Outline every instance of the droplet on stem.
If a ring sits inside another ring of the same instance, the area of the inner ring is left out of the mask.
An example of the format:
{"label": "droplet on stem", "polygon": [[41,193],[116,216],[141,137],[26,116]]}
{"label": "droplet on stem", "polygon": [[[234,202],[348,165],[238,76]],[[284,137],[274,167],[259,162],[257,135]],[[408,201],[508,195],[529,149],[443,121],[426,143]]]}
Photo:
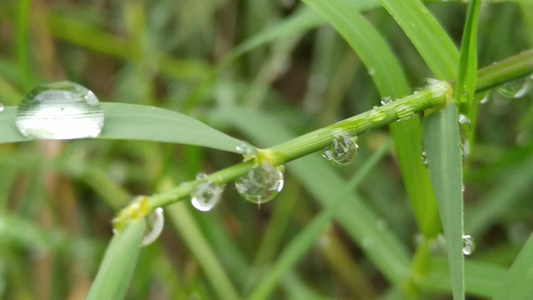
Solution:
{"label": "droplet on stem", "polygon": [[[195,188],[191,194],[191,203],[197,210],[205,212],[212,210],[219,202],[222,194],[224,190],[225,185],[218,185],[211,181],[205,181],[198,184]],[[198,180],[205,178],[207,175],[204,173],[199,173],[196,178]]]}
{"label": "droplet on stem", "polygon": [[337,166],[345,166],[351,163],[357,156],[358,146],[354,140],[356,137],[353,138],[348,135],[342,135],[335,137],[332,141],[332,145],[324,150],[323,157],[327,159],[332,165]]}
{"label": "droplet on stem", "polygon": [[413,108],[406,104],[399,104],[396,108],[396,113],[399,119],[399,121],[407,120],[413,118],[415,115]]}
{"label": "droplet on stem", "polygon": [[93,138],[99,136],[104,124],[104,114],[99,101],[91,91],[78,84],[66,81],[62,81],[40,85],[25,96],[18,108],[15,122],[17,127],[22,134],[28,138],[61,140],[85,138]]}
{"label": "droplet on stem", "polygon": [[381,103],[383,106],[392,104],[393,102],[392,98],[387,96],[388,97],[384,97],[381,101]]}
{"label": "droplet on stem", "polygon": [[463,248],[462,250],[464,255],[471,255],[475,249],[475,245],[474,240],[470,235],[464,235],[462,236],[463,242]]}
{"label": "droplet on stem", "polygon": [[235,182],[235,186],[240,195],[247,201],[257,204],[261,204],[271,200],[282,190],[284,183],[284,179],[283,174],[279,167],[275,167],[271,164],[265,163],[252,169],[246,174],[239,178]]}
{"label": "droplet on stem", "polygon": [[526,95],[530,90],[533,84],[531,78],[527,77],[524,77],[505,83],[498,88],[498,92],[503,96],[507,98],[520,98]]}
{"label": "droplet on stem", "polygon": [[256,148],[249,144],[243,141],[243,142],[236,146],[236,151],[246,157],[248,156],[252,156],[257,155],[257,148]]}
{"label": "droplet on stem", "polygon": [[154,212],[146,217],[146,226],[148,233],[145,234],[141,242],[142,246],[146,246],[152,243],[159,237],[163,230],[164,224],[164,218],[163,209],[159,207],[160,208],[156,208]]}

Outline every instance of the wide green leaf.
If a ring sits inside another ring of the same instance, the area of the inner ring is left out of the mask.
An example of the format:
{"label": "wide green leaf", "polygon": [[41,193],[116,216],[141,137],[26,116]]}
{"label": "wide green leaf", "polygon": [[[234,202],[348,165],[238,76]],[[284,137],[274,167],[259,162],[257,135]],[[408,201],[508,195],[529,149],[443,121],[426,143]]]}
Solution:
{"label": "wide green leaf", "polygon": [[[203,123],[186,115],[161,108],[121,103],[102,103],[105,119],[104,129],[98,139],[140,140],[195,145],[233,152],[237,152],[236,147],[242,142],[210,127]],[[7,107],[0,115],[0,143],[30,141],[17,130],[15,125],[16,107]]]}

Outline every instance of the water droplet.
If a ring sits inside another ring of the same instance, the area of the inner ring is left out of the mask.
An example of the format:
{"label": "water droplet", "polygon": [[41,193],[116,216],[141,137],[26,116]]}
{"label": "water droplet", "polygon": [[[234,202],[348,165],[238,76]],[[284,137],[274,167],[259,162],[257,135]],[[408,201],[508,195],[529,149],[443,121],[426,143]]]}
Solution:
{"label": "water droplet", "polygon": [[235,182],[235,186],[240,195],[246,200],[253,203],[260,204],[270,201],[282,190],[284,183],[284,179],[283,174],[279,167],[275,167],[270,164],[262,164],[262,165],[255,167],[246,174],[239,178]]}
{"label": "water droplet", "polygon": [[5,107],[3,103],[0,103],[0,112],[4,111]]}
{"label": "water droplet", "polygon": [[33,90],[23,99],[18,108],[16,118],[16,126],[23,135],[29,138],[42,139],[57,139],[62,140],[66,139],[93,138],[99,136],[104,124],[104,116],[103,111],[97,98],[91,91],[80,85],[66,81],[42,84]]}
{"label": "water droplet", "polygon": [[471,120],[465,115],[461,114],[458,117],[458,121],[460,125],[469,125],[471,124]]}
{"label": "water droplet", "polygon": [[530,91],[532,84],[531,80],[528,76],[523,78],[520,78],[506,83],[498,87],[498,92],[503,96],[507,98],[519,98],[524,96]]}
{"label": "water droplet", "polygon": [[490,101],[490,97],[491,95],[488,91],[480,101],[479,99],[479,104],[485,104],[489,102]]}
{"label": "water droplet", "polygon": [[348,135],[342,135],[334,138],[330,147],[326,148],[322,156],[327,159],[332,165],[339,166],[345,166],[351,163],[355,158],[357,154],[358,146],[354,140]]}
{"label": "water droplet", "polygon": [[463,248],[462,250],[464,255],[471,255],[475,249],[475,245],[474,240],[470,235],[464,235],[462,236],[463,242]]}
{"label": "water droplet", "polygon": [[428,158],[427,153],[424,149],[421,153],[421,159],[424,166],[424,167],[428,168],[429,166]]}
{"label": "water droplet", "polygon": [[375,69],[374,68],[371,68],[368,70],[368,74],[371,76],[375,75]]}
{"label": "water droplet", "polygon": [[[198,184],[195,188],[191,194],[191,203],[197,210],[205,212],[212,210],[218,203],[224,190],[224,185],[218,185],[211,181],[205,181]],[[196,179],[200,180],[208,176],[204,172],[197,175]]]}
{"label": "water droplet", "polygon": [[391,97],[385,97],[381,100],[381,104],[385,106],[385,105],[389,105],[393,103],[393,101]]}
{"label": "water droplet", "polygon": [[257,155],[257,148],[245,142],[241,142],[240,144],[236,146],[236,151],[241,154],[246,158],[250,158],[256,155]]}
{"label": "water droplet", "polygon": [[374,241],[372,239],[368,238],[364,238],[362,242],[362,244],[363,248],[367,249],[367,250],[373,247],[374,243]]}
{"label": "water droplet", "polygon": [[370,111],[369,110],[368,120],[373,123],[375,123],[381,121],[386,117],[386,113],[378,108],[379,107],[374,107],[374,109]]}
{"label": "water droplet", "polygon": [[146,217],[146,229],[149,233],[145,234],[141,242],[142,246],[146,246],[152,243],[159,237],[162,232],[164,225],[164,216],[162,208],[156,208],[154,212]]}
{"label": "water droplet", "polygon": [[470,155],[470,145],[467,132],[471,131],[471,120],[466,116],[462,114],[461,113],[458,117],[459,127],[461,142],[463,157],[463,164],[467,164],[466,163]]}
{"label": "water droplet", "polygon": [[399,119],[399,121],[406,120],[413,118],[415,115],[413,109],[409,105],[403,104],[401,104],[396,107],[396,112]]}

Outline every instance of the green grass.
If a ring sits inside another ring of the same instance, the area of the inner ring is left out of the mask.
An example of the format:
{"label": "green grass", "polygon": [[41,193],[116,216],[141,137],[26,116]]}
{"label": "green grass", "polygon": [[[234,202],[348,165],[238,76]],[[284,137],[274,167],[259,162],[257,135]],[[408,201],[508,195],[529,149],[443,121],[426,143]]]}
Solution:
{"label": "green grass", "polygon": [[[518,99],[506,99],[494,92],[501,84],[533,75],[531,0],[482,2],[397,0],[265,1],[224,2],[204,0],[136,1],[108,4],[98,1],[88,4],[43,3],[32,0],[0,3],[0,102],[6,105],[0,117],[0,299],[229,299],[449,299],[529,299],[532,260],[531,199],[533,115],[532,93]],[[103,103],[106,119],[103,133],[96,139],[69,141],[30,141],[19,133],[14,123],[17,102],[39,83],[65,79],[77,82],[93,90]],[[271,202],[256,206],[242,200],[231,182],[259,163],[286,165],[284,190]],[[359,151],[355,163],[343,168],[332,167],[319,154],[339,133],[358,137]],[[220,204],[210,212],[197,212],[188,202],[197,185],[209,180],[227,186]],[[161,238],[144,248],[139,245],[146,226],[143,217],[158,207],[164,207],[167,221]],[[466,114],[472,122],[466,133],[472,150],[470,158],[462,164],[458,113]],[[478,247],[472,256],[463,257],[462,234],[473,235]],[[237,149],[245,141],[259,147],[256,155],[243,162]],[[129,200],[144,194],[144,206],[126,206]],[[421,161],[422,148],[428,153],[428,170]],[[384,96],[393,98],[393,104],[379,105]],[[426,77],[446,81],[426,85]],[[194,180],[198,172],[208,173],[208,178]],[[489,103],[477,103],[489,92]],[[112,219],[119,232],[113,235]]]}

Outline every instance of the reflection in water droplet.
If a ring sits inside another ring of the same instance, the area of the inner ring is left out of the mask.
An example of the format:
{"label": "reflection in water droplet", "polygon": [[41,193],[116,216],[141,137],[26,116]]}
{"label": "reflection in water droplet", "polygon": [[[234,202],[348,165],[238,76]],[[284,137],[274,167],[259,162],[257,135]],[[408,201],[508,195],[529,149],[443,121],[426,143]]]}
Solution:
{"label": "reflection in water droplet", "polygon": [[475,249],[475,245],[474,240],[470,235],[463,235],[462,240],[463,238],[463,250],[462,250],[464,255],[471,255]]}
{"label": "reflection in water droplet", "polygon": [[256,148],[249,144],[245,142],[241,142],[240,144],[236,146],[236,151],[241,154],[245,156],[252,156],[257,155],[257,148]]}
{"label": "reflection in water droplet", "polygon": [[57,139],[61,140],[66,139],[93,138],[99,136],[104,124],[104,116],[103,111],[97,98],[91,91],[80,85],[66,81],[42,84],[33,90],[23,99],[18,108],[16,118],[16,126],[23,135],[29,138],[42,139]]}
{"label": "reflection in water droplet", "polygon": [[373,123],[375,123],[381,121],[385,118],[386,114],[386,113],[381,110],[377,107],[374,107],[374,109],[370,111],[369,112],[368,120]]}
{"label": "reflection in water droplet", "polygon": [[459,127],[461,142],[463,158],[463,164],[467,164],[466,163],[470,155],[470,144],[468,138],[468,134],[467,134],[471,129],[471,120],[466,116],[462,114],[461,113],[458,117]]}
{"label": "reflection in water droplet", "polygon": [[381,100],[381,104],[384,105],[389,105],[393,103],[393,101],[391,97],[385,97]]}
{"label": "reflection in water droplet", "polygon": [[164,216],[162,208],[156,208],[154,212],[146,217],[146,224],[148,232],[143,238],[141,242],[142,246],[146,246],[154,242],[160,235],[163,229],[164,225]]}
{"label": "reflection in water droplet", "polygon": [[[195,188],[191,194],[191,203],[197,210],[205,212],[212,210],[218,203],[224,190],[224,185],[218,185],[210,181],[206,181],[198,184]],[[207,176],[204,172],[197,175],[196,179],[201,180]]]}
{"label": "reflection in water droplet", "polygon": [[240,195],[246,200],[253,203],[260,204],[270,201],[282,190],[284,183],[283,173],[280,169],[275,167],[270,164],[262,164],[262,165],[255,167],[246,174],[239,178],[235,182],[235,186]]}
{"label": "reflection in water droplet", "polygon": [[507,98],[519,98],[525,96],[530,90],[533,83],[529,77],[524,77],[506,83],[498,87],[498,92],[503,96]]}
{"label": "reflection in water droplet", "polygon": [[414,117],[415,115],[413,109],[409,105],[403,104],[401,104],[396,107],[396,112],[399,119],[399,121],[410,119]]}
{"label": "reflection in water droplet", "polygon": [[355,143],[356,137],[352,138],[348,135],[343,135],[336,137],[332,140],[332,144],[330,147],[326,148],[322,156],[327,159],[332,165],[337,166],[345,166],[351,163],[356,157],[358,149],[358,145]]}

